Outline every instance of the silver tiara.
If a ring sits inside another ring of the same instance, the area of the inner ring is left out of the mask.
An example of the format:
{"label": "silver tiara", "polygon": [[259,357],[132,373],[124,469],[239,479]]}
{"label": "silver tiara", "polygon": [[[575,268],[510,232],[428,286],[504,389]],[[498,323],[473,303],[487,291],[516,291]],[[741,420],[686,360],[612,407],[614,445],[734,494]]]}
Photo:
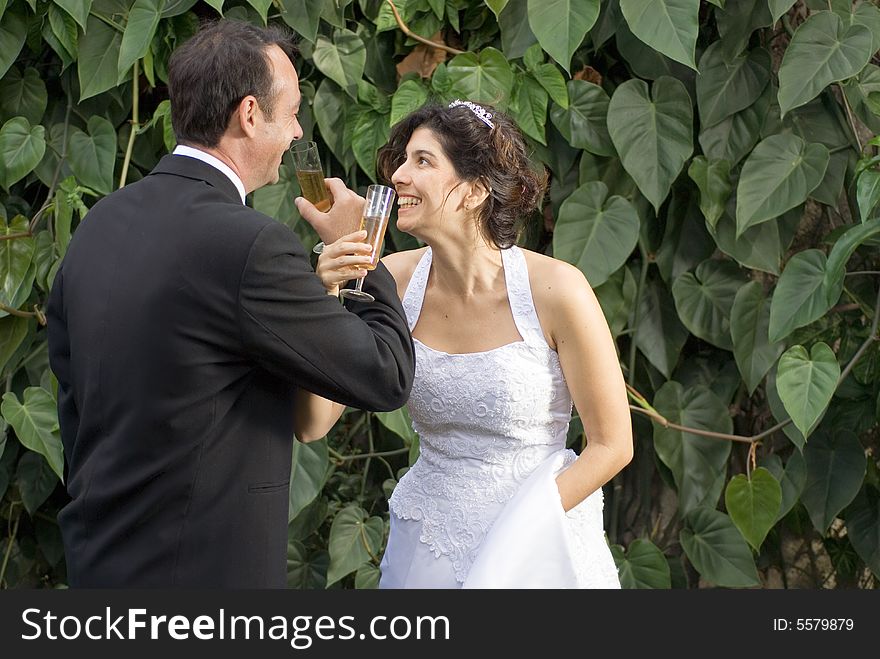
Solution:
{"label": "silver tiara", "polygon": [[448,107],[451,108],[458,106],[465,106],[469,108],[477,118],[487,125],[490,129],[494,129],[494,124],[491,120],[493,115],[481,106],[470,101],[464,101],[459,99],[455,99],[450,103]]}

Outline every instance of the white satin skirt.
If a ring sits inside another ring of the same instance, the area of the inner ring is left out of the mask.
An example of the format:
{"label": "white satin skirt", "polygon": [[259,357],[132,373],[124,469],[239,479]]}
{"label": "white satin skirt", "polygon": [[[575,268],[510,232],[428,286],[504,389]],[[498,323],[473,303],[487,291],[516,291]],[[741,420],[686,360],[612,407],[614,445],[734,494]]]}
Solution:
{"label": "white satin skirt", "polygon": [[446,555],[436,556],[421,539],[421,521],[400,519],[392,511],[389,541],[381,565],[380,588],[451,588],[507,589],[620,588],[618,573],[604,534],[602,513],[603,499],[601,488],[567,513],[563,509],[555,479],[576,457],[571,450],[560,450],[541,463],[504,506],[483,541],[463,583],[457,579],[452,563]]}

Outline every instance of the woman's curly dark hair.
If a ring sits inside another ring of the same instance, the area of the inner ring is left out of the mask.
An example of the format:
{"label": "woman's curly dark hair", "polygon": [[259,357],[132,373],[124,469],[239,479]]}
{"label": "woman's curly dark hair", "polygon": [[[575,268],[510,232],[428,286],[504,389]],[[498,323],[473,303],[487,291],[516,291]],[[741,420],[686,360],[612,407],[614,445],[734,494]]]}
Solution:
{"label": "woman's curly dark hair", "polygon": [[522,134],[511,118],[489,105],[481,106],[490,113],[494,127],[490,127],[465,105],[450,107],[431,102],[410,114],[393,127],[388,143],[379,150],[377,172],[387,182],[406,158],[406,147],[414,131],[421,126],[433,131],[460,179],[469,182],[481,181],[486,187],[490,195],[477,210],[477,219],[480,230],[486,241],[504,250],[515,244],[523,220],[542,202],[547,183],[547,176],[544,171],[536,172],[531,166]]}

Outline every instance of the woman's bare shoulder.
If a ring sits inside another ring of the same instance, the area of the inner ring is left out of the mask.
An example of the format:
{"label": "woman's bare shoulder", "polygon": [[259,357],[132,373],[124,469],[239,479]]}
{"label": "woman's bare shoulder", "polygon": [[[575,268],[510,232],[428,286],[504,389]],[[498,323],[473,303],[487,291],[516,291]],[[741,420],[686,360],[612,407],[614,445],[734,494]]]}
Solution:
{"label": "woman's bare shoulder", "polygon": [[520,248],[525,257],[533,296],[537,303],[537,298],[546,299],[557,297],[554,291],[558,292],[575,290],[580,291],[590,290],[590,286],[582,272],[576,267],[564,261],[536,252]]}
{"label": "woman's bare shoulder", "polygon": [[383,257],[381,260],[396,281],[399,295],[402,298],[408,284],[417,265],[427,249],[427,247],[397,252]]}

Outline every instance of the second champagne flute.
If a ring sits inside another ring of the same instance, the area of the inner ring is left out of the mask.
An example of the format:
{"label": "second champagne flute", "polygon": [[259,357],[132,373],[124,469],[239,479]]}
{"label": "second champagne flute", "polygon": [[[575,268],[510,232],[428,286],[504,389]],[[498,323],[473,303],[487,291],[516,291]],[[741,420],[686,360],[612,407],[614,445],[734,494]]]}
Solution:
{"label": "second champagne flute", "polygon": [[[366,241],[372,247],[370,263],[363,266],[367,271],[375,269],[381,256],[384,235],[387,228],[395,196],[394,189],[386,186],[373,184],[367,188],[366,199],[360,229],[368,231]],[[356,280],[355,288],[347,288],[340,291],[342,297],[359,301],[372,302],[375,298],[371,295],[362,291],[363,277]]]}
{"label": "second champagne flute", "polygon": [[[332,200],[324,183],[324,174],[317,145],[313,140],[295,143],[290,149],[294,162],[294,169],[302,192],[302,196],[312,203],[320,212],[328,212],[332,206]],[[323,250],[324,244],[321,240],[314,246],[313,251],[320,254]]]}

